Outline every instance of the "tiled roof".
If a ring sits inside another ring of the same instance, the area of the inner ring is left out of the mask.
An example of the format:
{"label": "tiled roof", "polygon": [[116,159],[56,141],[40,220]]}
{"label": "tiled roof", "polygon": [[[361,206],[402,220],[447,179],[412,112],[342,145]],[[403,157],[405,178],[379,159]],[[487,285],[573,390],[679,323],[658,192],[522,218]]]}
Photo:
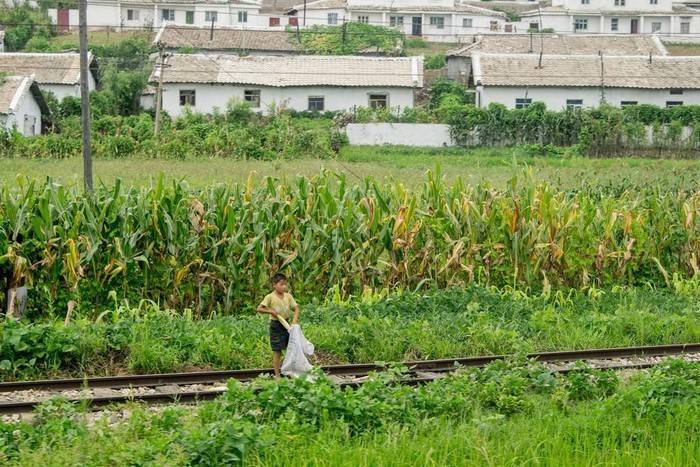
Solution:
{"label": "tiled roof", "polygon": [[[418,11],[428,13],[434,12],[455,13],[468,13],[476,15],[494,16],[499,17],[506,18],[506,14],[485,8],[460,3],[456,1],[453,6],[449,7],[441,5],[402,5],[398,3],[393,3],[389,6],[381,4],[381,0],[378,0],[377,5],[347,5],[347,0],[320,0],[306,4],[306,10],[344,9],[348,11],[365,12],[365,11],[408,12]],[[301,4],[293,7],[293,10],[301,11],[305,6]]]}
{"label": "tiled roof", "polygon": [[19,76],[14,75],[10,76],[6,76],[0,84],[0,114],[5,115],[14,114],[20,106],[27,92],[31,93],[34,97],[41,110],[42,114],[48,115],[50,112],[44,98],[35,81],[33,76]]}
{"label": "tiled roof", "polygon": [[541,49],[546,54],[569,54],[586,55],[602,53],[609,55],[647,55],[651,52],[655,55],[667,55],[667,51],[657,36],[641,35],[624,35],[618,34],[604,35],[600,34],[590,35],[577,34],[573,35],[545,34],[541,35],[519,34],[492,34],[475,36],[475,42],[458,49],[446,52],[447,57],[466,57],[475,51],[490,53],[539,53]]}
{"label": "tiled roof", "polygon": [[[323,9],[347,9],[347,0],[318,0],[316,1],[306,3],[306,9],[316,10]],[[296,10],[303,10],[304,4],[296,5],[291,9]]]}
{"label": "tiled roof", "polygon": [[473,76],[474,82],[489,86],[534,86],[569,87],[610,87],[652,89],[700,89],[700,57],[680,57],[658,56],[651,58],[647,56],[609,56],[589,55],[583,56],[561,55],[544,55],[539,67],[539,54],[490,54],[474,52],[472,56]]}
{"label": "tiled roof", "polygon": [[0,114],[6,115],[10,114],[14,114],[19,106],[20,100],[33,81],[30,77],[24,76],[8,76],[0,84]]}
{"label": "tiled roof", "polygon": [[[531,11],[535,5],[531,2],[501,1],[490,1],[486,2],[478,1],[471,1],[463,2],[463,4],[469,5],[481,8],[492,9],[498,9],[497,11],[511,12],[518,14]],[[544,2],[540,2],[541,5]]]}
{"label": "tiled roof", "polygon": [[229,50],[267,51],[298,52],[302,49],[296,41],[295,35],[283,30],[246,29],[221,27],[215,28],[213,32],[213,40],[210,28],[202,28],[167,23],[160,30],[154,40],[154,44],[159,41],[164,43],[169,48],[192,47],[204,50]]}
{"label": "tiled roof", "polygon": [[[15,75],[34,75],[36,83],[43,84],[79,84],[80,79],[80,58],[78,53],[0,53],[0,71]],[[92,62],[93,58],[90,52],[87,61]]]}
{"label": "tiled roof", "polygon": [[[347,86],[351,87],[364,86],[423,87],[423,57],[389,58],[338,56],[308,56],[294,55],[279,57],[247,57],[225,56],[212,57],[207,55],[194,54],[192,55],[173,55],[166,60],[166,67],[163,79],[164,83],[200,83],[245,84],[279,87],[300,86]],[[159,72],[157,69],[151,76],[151,81],[157,81]]]}

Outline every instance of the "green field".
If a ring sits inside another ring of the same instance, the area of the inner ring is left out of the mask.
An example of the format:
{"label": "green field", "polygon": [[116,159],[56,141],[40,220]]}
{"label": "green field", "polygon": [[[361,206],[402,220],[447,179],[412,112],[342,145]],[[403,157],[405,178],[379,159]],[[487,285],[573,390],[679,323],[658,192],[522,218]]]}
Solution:
{"label": "green field", "polygon": [[[316,175],[320,168],[346,173],[349,181],[360,183],[366,176],[382,181],[391,178],[413,187],[423,182],[427,171],[440,164],[446,181],[450,183],[458,177],[469,183],[488,181],[496,187],[502,187],[511,177],[514,164],[521,167],[527,165],[532,169],[534,177],[565,188],[578,187],[584,182],[591,184],[656,184],[693,187],[700,178],[700,162],[693,160],[624,158],[595,159],[579,157],[529,157],[523,149],[424,149],[392,147],[343,147],[338,159],[296,159],[271,161],[249,160],[233,160],[220,158],[177,160],[133,159],[94,159],[93,166],[95,184],[111,186],[118,177],[128,185],[149,186],[160,172],[167,179],[187,180],[192,186],[201,187],[214,183],[245,183],[251,171],[256,185],[265,177],[286,178]],[[43,180],[50,177],[64,184],[82,184],[82,158],[66,159],[0,159],[0,184],[15,186],[17,176]]]}
{"label": "green field", "polygon": [[[37,410],[30,422],[0,422],[0,465],[313,465],[324,466],[495,465],[696,465],[700,455],[700,364],[671,360],[652,371],[615,373],[591,370],[560,377],[517,356],[534,351],[697,342],[700,338],[700,163],[674,159],[591,159],[566,155],[532,156],[527,148],[489,150],[343,147],[337,159],[296,159],[268,161],[214,159],[94,159],[95,197],[82,196],[81,159],[0,159],[0,267],[5,275],[23,274],[29,286],[28,317],[22,322],[0,321],[0,380],[261,367],[271,366],[265,318],[252,313],[273,270],[284,269],[302,308],[300,322],[316,349],[313,364],[401,361],[509,353],[515,358],[417,388],[397,384],[403,371],[400,365],[355,390],[341,391],[329,381],[260,380],[247,387],[230,382],[228,394],[213,402],[153,411],[132,403],[95,422],[83,406],[52,399]],[[69,299],[78,305],[68,325],[63,324]]]}

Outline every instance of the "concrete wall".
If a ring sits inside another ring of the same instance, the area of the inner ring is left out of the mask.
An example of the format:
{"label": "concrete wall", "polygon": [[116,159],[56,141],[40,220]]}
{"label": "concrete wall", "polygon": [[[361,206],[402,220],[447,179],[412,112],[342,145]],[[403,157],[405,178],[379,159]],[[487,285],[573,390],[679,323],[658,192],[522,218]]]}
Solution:
{"label": "concrete wall", "polygon": [[[39,83],[39,86],[42,91],[49,91],[53,93],[60,102],[65,96],[80,97],[80,84],[43,84]],[[96,86],[95,80],[93,75],[89,72],[88,79],[88,86],[90,90],[95,90]]]}
{"label": "concrete wall", "polygon": [[[41,133],[41,110],[35,99],[27,86],[23,94],[20,99],[19,104],[15,113],[6,115],[0,115],[0,122],[8,129],[16,128],[18,132],[25,136],[33,136]],[[25,117],[33,118],[33,127],[25,129]]]}
{"label": "concrete wall", "polygon": [[[548,109],[556,111],[565,108],[567,99],[583,99],[583,107],[596,107],[600,105],[601,95],[600,88],[573,87],[569,88],[531,87],[527,89],[523,87],[486,87],[477,90],[479,106],[484,107],[493,102],[501,103],[510,109],[515,108],[516,99],[528,97],[533,102],[540,101],[545,103]],[[684,90],[682,95],[671,95],[669,89],[656,90],[652,89],[617,88],[605,88],[605,99],[608,104],[615,106],[620,106],[622,101],[635,101],[641,104],[653,104],[665,108],[667,101],[681,101],[685,105],[700,105],[700,90]]]}
{"label": "concrete wall", "polygon": [[[631,34],[631,23],[633,19],[638,20],[638,33],[648,34],[652,32],[652,23],[659,22],[661,26],[660,34],[674,34],[673,40],[689,35],[697,35],[700,31],[700,15],[690,16],[663,15],[657,16],[643,15],[631,16],[627,14],[623,16],[619,16],[612,12],[608,12],[603,16],[596,14],[587,14],[582,10],[576,8],[577,14],[569,14],[541,13],[542,28],[547,29],[552,28],[555,32],[564,34],[569,33],[588,33]],[[526,32],[529,27],[530,23],[539,23],[540,17],[536,13],[527,16],[523,16],[517,26],[519,31]],[[575,19],[588,19],[587,30],[574,30]],[[681,34],[681,22],[689,22],[688,34]],[[618,27],[617,31],[612,31],[612,18],[618,18]],[[632,10],[621,7],[623,12]]]}
{"label": "concrete wall", "polygon": [[[18,130],[25,136],[31,136],[41,134],[41,110],[33,95],[31,93],[28,88],[24,95],[19,108],[15,115],[17,119],[16,125]],[[33,128],[29,128],[25,133],[25,117],[30,117],[34,119],[34,123]]]}
{"label": "concrete wall", "polygon": [[[259,7],[254,5],[234,4],[200,4],[196,3],[186,4],[178,3],[153,5],[153,3],[135,1],[131,3],[124,2],[118,5],[116,1],[111,4],[107,4],[103,1],[88,2],[87,13],[89,27],[94,28],[122,28],[132,28],[149,26],[158,27],[163,24],[162,15],[162,10],[174,10],[174,22],[181,24],[186,24],[186,16],[188,11],[194,12],[194,26],[210,26],[211,22],[206,20],[206,11],[217,11],[217,20],[215,25],[222,26],[238,25],[255,26],[269,26],[269,15],[259,15]],[[78,22],[78,9],[72,9],[69,14],[70,30],[77,30]],[[238,11],[247,11],[247,23],[238,23]],[[48,12],[54,23],[58,21],[56,9],[49,9]],[[132,20],[129,19],[129,10],[132,10]]]}
{"label": "concrete wall", "polygon": [[224,112],[228,103],[232,98],[243,102],[245,89],[260,90],[261,107],[255,110],[265,111],[267,107],[273,103],[278,105],[283,104],[288,108],[302,111],[308,109],[308,97],[313,96],[324,96],[324,111],[347,110],[357,106],[368,107],[368,97],[370,93],[387,93],[389,97],[389,106],[402,108],[413,107],[413,96],[414,90],[410,88],[364,87],[294,87],[278,88],[274,87],[204,84],[165,83],[161,107],[174,117],[183,113],[187,107],[180,106],[180,90],[195,90],[195,105],[191,110],[196,112],[210,113],[215,107]]}
{"label": "concrete wall", "polygon": [[365,124],[349,124],[345,129],[351,145],[381,145],[385,144],[398,145],[431,147],[452,146],[453,142],[450,133],[450,125],[442,124],[420,124],[398,123],[369,123]]}

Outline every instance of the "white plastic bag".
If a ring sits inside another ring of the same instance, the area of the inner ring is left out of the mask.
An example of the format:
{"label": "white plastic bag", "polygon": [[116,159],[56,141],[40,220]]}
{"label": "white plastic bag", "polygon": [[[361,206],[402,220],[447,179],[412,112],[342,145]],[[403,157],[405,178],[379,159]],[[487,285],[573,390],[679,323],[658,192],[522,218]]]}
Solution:
{"label": "white plastic bag", "polygon": [[292,376],[297,377],[304,373],[308,372],[313,368],[307,360],[306,355],[312,355],[314,351],[314,345],[305,338],[298,324],[293,324],[289,329],[289,341],[285,356],[281,366],[281,373],[286,376]]}

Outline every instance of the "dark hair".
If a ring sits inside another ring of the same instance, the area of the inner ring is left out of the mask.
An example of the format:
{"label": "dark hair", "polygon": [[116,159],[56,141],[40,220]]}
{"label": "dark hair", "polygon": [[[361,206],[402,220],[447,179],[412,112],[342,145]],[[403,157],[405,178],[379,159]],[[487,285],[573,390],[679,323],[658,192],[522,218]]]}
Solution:
{"label": "dark hair", "polygon": [[283,280],[288,281],[287,276],[281,273],[278,273],[273,276],[272,281],[273,285]]}

